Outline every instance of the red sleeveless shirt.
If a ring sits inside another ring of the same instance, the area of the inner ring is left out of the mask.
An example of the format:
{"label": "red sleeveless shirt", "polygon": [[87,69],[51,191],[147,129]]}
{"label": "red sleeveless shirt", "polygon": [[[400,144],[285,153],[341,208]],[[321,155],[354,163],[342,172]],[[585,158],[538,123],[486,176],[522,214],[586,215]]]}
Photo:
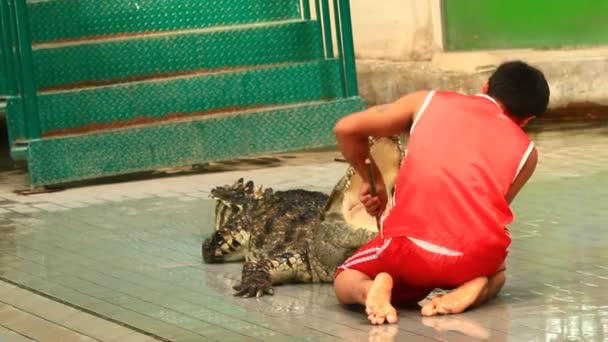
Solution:
{"label": "red sleeveless shirt", "polygon": [[511,240],[506,226],[515,219],[505,197],[512,183],[533,149],[533,144],[523,130],[505,114],[494,100],[484,95],[473,96],[450,92],[437,91],[429,94],[412,127],[405,158],[397,179],[393,208],[382,222],[384,238],[403,236],[421,240],[469,255],[505,257]]}

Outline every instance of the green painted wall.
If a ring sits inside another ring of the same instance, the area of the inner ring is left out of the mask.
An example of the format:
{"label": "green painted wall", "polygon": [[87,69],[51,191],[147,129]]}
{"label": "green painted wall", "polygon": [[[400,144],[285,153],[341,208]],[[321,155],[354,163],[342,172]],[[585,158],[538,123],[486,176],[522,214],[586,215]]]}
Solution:
{"label": "green painted wall", "polygon": [[445,49],[452,50],[498,49],[507,48],[546,48],[601,45],[608,43],[608,0],[443,0],[443,10]]}

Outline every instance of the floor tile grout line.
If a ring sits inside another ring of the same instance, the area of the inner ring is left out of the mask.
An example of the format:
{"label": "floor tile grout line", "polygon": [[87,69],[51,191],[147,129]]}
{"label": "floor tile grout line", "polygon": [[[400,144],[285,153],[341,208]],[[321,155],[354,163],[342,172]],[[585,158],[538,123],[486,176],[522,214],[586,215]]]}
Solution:
{"label": "floor tile grout line", "polygon": [[116,324],[122,326],[126,328],[164,342],[172,342],[172,341],[163,337],[146,331],[126,323],[101,314],[95,312],[86,308],[73,304],[61,299],[30,287],[11,280],[0,275],[0,281],[7,283],[40,296],[83,312],[99,318]]}
{"label": "floor tile grout line", "polygon": [[22,337],[30,340],[35,342],[39,342],[39,341],[32,337],[25,335],[22,333],[14,330],[10,328],[5,326],[0,323],[0,327],[1,327]]}
{"label": "floor tile grout line", "polygon": [[[120,306],[119,304],[115,304],[86,293],[82,292],[77,289],[71,288],[64,284],[59,283],[55,280],[49,281],[49,283],[61,286],[69,290],[80,294],[85,295],[98,301],[115,306],[125,311],[129,311],[161,322],[168,325],[171,325],[182,330],[191,332],[195,335],[199,335],[200,337],[209,338],[209,337],[200,335],[196,333],[176,325],[151,316],[149,316],[143,313],[135,311],[127,307]],[[105,319],[106,315],[99,313],[94,310],[85,308],[75,304],[71,305],[74,306],[80,310],[86,311],[87,313],[92,312],[95,316],[99,316]],[[46,297],[51,298],[55,298],[62,303],[71,303],[66,300],[63,300],[55,295],[49,294],[43,291],[37,291]],[[20,274],[37,277],[44,279],[33,273],[27,272],[20,272]],[[14,281],[15,284],[19,284],[28,289],[34,289],[27,285]],[[132,325],[128,323],[116,320],[119,322],[123,322],[119,325],[127,326],[131,327]],[[153,335],[153,337],[158,339],[154,333],[148,332],[147,335]],[[138,328],[142,331],[146,331],[146,330]],[[47,281],[50,279],[46,279]]]}
{"label": "floor tile grout line", "polygon": [[66,326],[58,322],[56,322],[52,321],[45,317],[40,316],[27,310],[6,302],[2,299],[0,297],[0,303],[26,313],[30,315],[57,326],[73,332],[87,337],[99,342],[103,342],[103,341],[96,338],[85,333]]}

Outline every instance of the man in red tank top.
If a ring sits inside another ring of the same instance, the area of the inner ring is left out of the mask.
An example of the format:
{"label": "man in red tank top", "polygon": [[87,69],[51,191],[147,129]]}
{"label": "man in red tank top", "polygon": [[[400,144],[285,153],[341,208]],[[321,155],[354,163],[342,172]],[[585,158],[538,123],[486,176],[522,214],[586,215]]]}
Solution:
{"label": "man in red tank top", "polygon": [[[459,313],[495,297],[505,283],[505,260],[511,240],[507,227],[514,219],[509,204],[535,171],[538,155],[537,149],[521,128],[533,117],[546,111],[550,90],[543,73],[525,63],[517,61],[501,64],[484,86],[480,95],[468,95],[444,91],[421,91],[408,95],[381,109],[376,107],[345,117],[336,124],[335,131],[340,149],[345,158],[367,182],[360,196],[361,203],[372,216],[381,216],[381,231],[375,239],[361,248],[338,268],[334,284],[336,295],[341,304],[364,304],[371,324],[395,323],[398,318],[394,305],[416,303],[435,288],[453,289],[450,293],[434,299],[422,308],[421,315],[428,316]],[[365,160],[370,158],[367,136],[388,136],[402,133],[409,128],[410,134],[406,156],[399,172],[392,200],[388,203],[384,182],[372,159],[377,195],[372,197]]]}

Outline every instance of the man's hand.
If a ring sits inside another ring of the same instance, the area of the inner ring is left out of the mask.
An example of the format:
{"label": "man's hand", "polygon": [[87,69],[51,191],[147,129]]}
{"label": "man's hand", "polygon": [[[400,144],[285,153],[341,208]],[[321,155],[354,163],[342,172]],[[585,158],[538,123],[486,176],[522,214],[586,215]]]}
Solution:
{"label": "man's hand", "polygon": [[375,187],[376,191],[376,196],[372,196],[371,187],[369,183],[364,183],[364,184],[361,190],[359,198],[361,203],[365,206],[367,213],[374,217],[378,217],[383,214],[386,208],[388,200],[386,192],[386,187],[383,181],[381,176],[377,176]]}

